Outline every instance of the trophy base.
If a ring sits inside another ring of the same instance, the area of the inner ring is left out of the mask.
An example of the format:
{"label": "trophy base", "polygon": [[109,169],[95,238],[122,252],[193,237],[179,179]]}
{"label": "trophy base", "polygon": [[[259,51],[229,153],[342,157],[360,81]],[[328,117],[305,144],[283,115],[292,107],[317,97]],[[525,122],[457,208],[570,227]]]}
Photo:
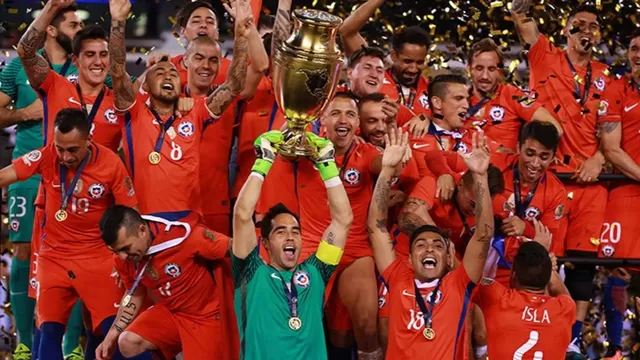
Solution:
{"label": "trophy base", "polygon": [[291,161],[295,160],[301,157],[309,157],[315,154],[315,149],[309,144],[304,131],[304,128],[300,129],[293,128],[288,128],[283,131],[284,141],[278,148],[277,153],[284,158]]}

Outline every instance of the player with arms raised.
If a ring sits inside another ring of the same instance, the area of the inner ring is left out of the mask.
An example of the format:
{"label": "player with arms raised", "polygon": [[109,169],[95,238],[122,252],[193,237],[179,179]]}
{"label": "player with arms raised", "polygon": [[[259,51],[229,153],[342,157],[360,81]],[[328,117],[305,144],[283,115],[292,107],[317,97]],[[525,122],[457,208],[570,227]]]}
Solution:
{"label": "player with arms raised", "polygon": [[387,227],[389,192],[393,176],[406,151],[407,136],[400,131],[389,132],[382,162],[383,167],[377,182],[369,212],[368,227],[377,267],[382,276],[389,285],[390,321],[387,360],[415,358],[428,354],[432,359],[465,358],[468,353],[466,335],[467,314],[477,284],[481,278],[494,230],[493,213],[487,178],[487,170],[489,166],[489,149],[481,132],[472,139],[473,151],[462,155],[473,176],[475,187],[477,228],[468,245],[461,265],[453,269],[453,252],[451,243],[437,227],[426,225],[416,229],[410,240],[410,267],[396,256]]}

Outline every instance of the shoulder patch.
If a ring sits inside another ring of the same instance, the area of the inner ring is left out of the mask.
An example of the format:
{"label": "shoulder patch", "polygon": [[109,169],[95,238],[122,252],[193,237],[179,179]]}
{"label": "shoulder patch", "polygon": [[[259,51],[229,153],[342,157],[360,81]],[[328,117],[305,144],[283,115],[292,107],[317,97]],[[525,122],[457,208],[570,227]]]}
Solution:
{"label": "shoulder patch", "polygon": [[216,241],[216,237],[214,232],[209,229],[205,229],[207,228],[203,229],[203,236],[209,239],[213,242],[214,241]]}

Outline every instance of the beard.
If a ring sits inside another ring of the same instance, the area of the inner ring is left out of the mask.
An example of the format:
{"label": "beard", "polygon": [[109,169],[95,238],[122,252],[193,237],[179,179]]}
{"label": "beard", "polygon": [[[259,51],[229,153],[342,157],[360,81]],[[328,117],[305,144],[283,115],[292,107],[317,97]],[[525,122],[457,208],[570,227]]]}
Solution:
{"label": "beard", "polygon": [[58,32],[58,34],[55,39],[58,44],[68,53],[66,54],[70,54],[73,52],[72,45],[72,39],[68,36],[62,33],[63,32]]}

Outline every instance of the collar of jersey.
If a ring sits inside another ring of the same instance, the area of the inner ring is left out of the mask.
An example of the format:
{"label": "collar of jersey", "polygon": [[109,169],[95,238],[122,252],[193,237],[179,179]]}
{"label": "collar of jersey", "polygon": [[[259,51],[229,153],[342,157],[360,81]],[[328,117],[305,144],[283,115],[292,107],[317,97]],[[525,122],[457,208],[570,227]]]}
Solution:
{"label": "collar of jersey", "polygon": [[165,232],[169,231],[172,226],[180,226],[185,228],[185,233],[182,237],[178,237],[170,240],[164,241],[156,245],[150,247],[145,255],[151,255],[165,250],[176,246],[183,242],[190,234],[191,230],[191,227],[189,223],[178,221],[170,221],[163,218],[157,216],[147,215],[142,215],[142,218],[148,221],[152,221],[166,225],[164,229]]}
{"label": "collar of jersey", "polygon": [[440,279],[436,279],[432,281],[428,282],[420,282],[419,280],[415,279],[414,280],[414,281],[416,285],[419,289],[425,289],[435,287],[439,283]]}

